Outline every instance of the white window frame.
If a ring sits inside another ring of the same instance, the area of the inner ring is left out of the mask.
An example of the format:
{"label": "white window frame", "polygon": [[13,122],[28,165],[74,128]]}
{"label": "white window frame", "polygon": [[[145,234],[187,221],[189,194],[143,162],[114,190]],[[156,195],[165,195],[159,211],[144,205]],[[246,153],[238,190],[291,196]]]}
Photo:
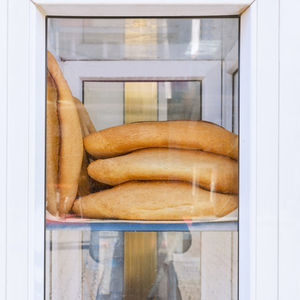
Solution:
{"label": "white window frame", "polygon": [[[82,95],[82,81],[87,80],[112,81],[117,80],[135,80],[139,81],[144,80],[161,80],[165,81],[172,80],[195,80],[202,81],[202,112],[203,120],[209,120],[221,125],[221,98],[217,96],[221,94],[221,66],[219,61],[129,61],[97,61],[93,62],[89,61],[67,61],[61,64],[65,77],[75,97],[81,99]],[[214,103],[217,105],[207,105],[207,103]]]}
{"label": "white window frame", "polygon": [[44,287],[44,202],[44,163],[45,147],[43,142],[45,135],[45,51],[45,15],[85,15],[118,16],[122,15],[147,16],[185,16],[241,14],[240,109],[240,200],[239,255],[240,259],[239,290],[239,300],[277,299],[278,268],[278,189],[274,188],[278,183],[278,57],[269,56],[270,50],[278,47],[278,1],[217,0],[209,1],[166,1],[166,5],[161,5],[161,1],[117,1],[106,1],[58,0],[54,2],[47,0],[35,1],[35,6],[28,0],[4,0],[1,12],[1,33],[7,40],[7,46],[0,49],[0,57],[4,67],[0,72],[0,82],[4,97],[3,107],[0,111],[0,120],[4,123],[0,128],[0,136],[5,142],[0,148],[0,164],[5,167],[0,170],[0,192],[5,200],[1,202],[1,212],[0,299],[43,299]]}

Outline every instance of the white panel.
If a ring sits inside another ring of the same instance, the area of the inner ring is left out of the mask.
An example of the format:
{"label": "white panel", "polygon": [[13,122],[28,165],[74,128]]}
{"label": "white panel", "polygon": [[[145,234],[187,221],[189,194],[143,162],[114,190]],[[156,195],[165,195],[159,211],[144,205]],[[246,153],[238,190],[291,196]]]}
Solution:
{"label": "white panel", "polygon": [[28,183],[29,187],[28,191],[29,195],[28,200],[28,222],[29,228],[28,247],[29,251],[28,260],[28,265],[29,299],[42,299],[44,292],[44,198],[44,179],[45,169],[44,165],[45,153],[44,141],[45,141],[45,64],[45,19],[31,2],[30,5],[30,46],[29,51],[30,55],[29,60],[30,64],[29,77],[29,101],[28,106],[31,108],[28,110],[29,116],[29,137],[28,135],[29,149],[28,158],[29,162]]}
{"label": "white panel", "polygon": [[300,241],[299,237],[300,227],[299,215],[300,207],[299,185],[300,179],[300,158],[299,154],[300,144],[300,104],[299,100],[300,94],[300,64],[299,60],[300,46],[300,20],[299,16],[300,8],[300,2],[297,0],[285,0],[280,2],[280,84],[279,139],[280,143],[279,148],[279,195],[280,199],[279,208],[279,285],[279,300],[292,299],[299,299],[300,295]]}
{"label": "white panel", "polygon": [[231,300],[231,250],[232,246],[231,241],[231,232],[203,232],[201,242],[202,245],[201,250],[201,299],[226,300]]}
{"label": "white panel", "polygon": [[257,32],[257,104],[257,143],[256,147],[257,159],[257,179],[256,201],[257,225],[257,245],[256,249],[257,257],[257,262],[256,283],[257,287],[256,300],[277,299],[278,293],[277,289],[278,283],[278,117],[279,103],[278,82],[279,78],[278,65],[278,52],[279,0],[266,0],[262,1],[257,1],[258,12],[257,17],[257,25],[259,30]]}
{"label": "white panel", "polygon": [[6,213],[7,221],[7,253],[6,257],[7,275],[7,299],[23,299],[28,297],[28,240],[29,236],[28,217],[28,206],[29,200],[28,196],[29,148],[29,87],[30,83],[29,78],[29,7],[30,1],[12,0],[8,4],[8,52],[7,62],[8,66],[7,81],[7,96],[9,100],[7,103],[7,197],[7,209]]}
{"label": "white panel", "polygon": [[256,238],[256,141],[256,59],[257,9],[256,2],[241,17],[240,65],[240,123],[239,168],[240,179],[239,182],[239,299],[244,300],[255,300],[256,298]]}
{"label": "white panel", "polygon": [[97,130],[101,130],[110,127],[123,124],[123,104],[124,100],[123,97],[124,91],[122,82],[84,82],[84,96],[85,106],[96,129]]}
{"label": "white panel", "polygon": [[7,191],[6,186],[7,144],[7,96],[7,54],[7,43],[8,19],[7,12],[8,0],[0,1],[0,38],[2,42],[0,44],[0,82],[1,98],[0,121],[0,169],[0,299],[6,300],[6,253],[7,249],[6,244],[6,231],[7,227],[6,220],[7,220],[6,211],[7,204],[6,203],[6,193]]}
{"label": "white panel", "polygon": [[[96,299],[97,294],[99,286],[103,279],[104,267],[102,261],[96,262],[90,254],[90,248],[88,248],[81,252],[83,256],[82,273],[83,299],[84,300],[92,300]],[[91,236],[91,231],[83,231],[83,238],[84,244],[90,247],[92,243]],[[102,249],[99,240],[98,258],[102,259],[101,258],[100,253]]]}
{"label": "white panel", "polygon": [[236,72],[232,77],[233,88],[232,95],[232,101],[233,109],[232,107],[233,116],[232,123],[233,121],[232,127],[232,131],[237,134],[238,134],[239,126],[239,72]]}
{"label": "white panel", "polygon": [[46,231],[45,238],[46,238],[45,243],[45,275],[46,273],[45,280],[45,300],[51,300],[52,296],[51,291],[52,293],[51,284],[51,280],[52,276],[51,271],[52,255],[51,248],[52,232],[50,231]]}
{"label": "white panel", "polygon": [[221,87],[221,63],[219,62],[205,74],[206,75],[202,82],[202,119],[206,121],[213,122],[217,124],[221,125],[221,92],[222,94]]}
{"label": "white panel", "polygon": [[82,252],[81,248],[82,232],[79,230],[60,230],[56,231],[52,231],[52,252],[51,285],[52,291],[51,290],[52,300],[82,300]]}
{"label": "white panel", "polygon": [[223,67],[223,88],[222,109],[222,126],[227,129],[227,130],[232,131],[232,81],[233,77],[232,74],[226,72]]}
{"label": "white panel", "polygon": [[[186,1],[182,0],[164,0],[163,3],[158,0],[93,0],[85,1],[84,7],[81,0],[62,0],[53,2],[52,0],[35,0],[37,1],[32,1],[38,5],[38,7],[48,15],[73,16],[191,16],[198,15],[202,16],[221,15],[238,15],[244,11],[254,0],[190,0]],[[159,5],[159,10],[156,6]]]}
{"label": "white panel", "polygon": [[238,300],[238,282],[239,284],[238,277],[238,244],[239,246],[238,239],[238,232],[232,232],[231,235],[232,242],[231,243],[231,290],[231,300]]}
{"label": "white panel", "polygon": [[180,291],[182,299],[198,300],[201,293],[201,272],[200,268],[201,264],[200,262],[201,248],[201,232],[191,232],[191,245],[187,252],[180,254],[173,254],[173,262],[177,277],[178,283],[178,287]]}
{"label": "white panel", "polygon": [[[82,98],[82,81],[85,80],[138,80],[137,81],[145,79],[150,80],[164,80],[168,79],[179,80],[188,79],[200,80],[208,76],[215,76],[214,71],[218,69],[220,70],[220,62],[216,61],[129,61],[67,61],[60,64],[63,70],[66,79],[74,96],[80,99]],[[208,98],[216,94],[214,91],[214,83],[212,82],[207,88],[208,94]]]}
{"label": "white panel", "polygon": [[[222,90],[223,88],[222,95],[222,126],[228,130],[232,131],[232,112],[233,112],[232,108],[233,100],[232,102],[233,92],[232,90],[233,86],[233,75],[238,69],[238,41],[233,47],[225,58],[223,62],[222,72],[224,73],[222,78],[223,82]],[[238,113],[235,113],[235,117],[237,120],[236,124],[238,124]],[[238,133],[238,127],[237,129],[234,133]],[[238,84],[237,87],[237,92],[238,90]],[[238,105],[237,108],[238,110]]]}
{"label": "white panel", "polygon": [[161,121],[165,121],[167,120],[168,110],[168,97],[167,93],[171,91],[171,83],[163,83],[165,84],[158,83],[158,115],[159,113],[158,120]]}

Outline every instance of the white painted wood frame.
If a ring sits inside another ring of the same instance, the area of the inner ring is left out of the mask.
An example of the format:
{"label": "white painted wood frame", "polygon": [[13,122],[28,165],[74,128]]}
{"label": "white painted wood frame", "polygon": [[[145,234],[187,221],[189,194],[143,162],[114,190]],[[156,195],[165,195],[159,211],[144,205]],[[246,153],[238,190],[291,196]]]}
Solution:
{"label": "white painted wood frame", "polygon": [[0,71],[1,101],[0,117],[1,121],[0,130],[0,158],[1,162],[0,175],[0,193],[1,219],[0,232],[1,236],[0,249],[0,261],[1,265],[0,278],[1,285],[0,292],[0,298],[4,300],[11,299],[43,299],[44,288],[44,200],[44,158],[45,84],[45,18],[30,1],[15,0],[5,1],[0,1],[1,23],[1,45],[0,49],[1,65]]}
{"label": "white painted wood frame", "polygon": [[300,205],[299,185],[300,179],[300,157],[299,153],[300,145],[300,84],[300,62],[299,58],[300,48],[300,20],[299,16],[300,8],[300,2],[297,0],[280,1],[280,9],[279,48],[278,52],[279,66],[279,82],[278,86],[279,98],[279,125],[279,162],[278,191],[279,195],[278,220],[279,235],[278,262],[278,299],[300,299],[300,255],[300,237],[299,239],[300,225],[299,217]]}
{"label": "white painted wood frame", "polygon": [[[211,121],[221,125],[221,99],[219,96],[221,93],[221,66],[219,61],[129,61],[68,61],[60,63],[65,76],[75,97],[82,99],[82,82],[86,80],[113,81],[119,80],[122,81],[134,80],[138,81],[149,80],[161,80],[165,81],[172,80],[197,80],[202,81],[202,89],[203,119]],[[213,102],[216,106],[206,104]]]}

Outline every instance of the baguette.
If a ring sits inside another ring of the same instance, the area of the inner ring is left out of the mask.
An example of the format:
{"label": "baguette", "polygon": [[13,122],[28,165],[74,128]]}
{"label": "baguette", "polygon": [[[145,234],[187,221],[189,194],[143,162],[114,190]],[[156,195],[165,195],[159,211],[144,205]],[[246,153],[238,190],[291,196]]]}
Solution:
{"label": "baguette", "polygon": [[92,121],[91,120],[89,115],[85,107],[81,101],[75,97],[73,97],[74,101],[76,105],[78,114],[80,119],[81,126],[83,134],[83,138],[84,137],[92,133],[96,132],[96,130]]}
{"label": "baguette", "polygon": [[69,212],[76,197],[83,156],[83,144],[79,117],[73,97],[68,85],[53,55],[48,50],[47,57],[47,67],[56,84],[58,91],[58,115],[60,126],[60,143],[59,164],[58,179],[59,201],[59,207],[58,209],[61,216]]}
{"label": "baguette", "polygon": [[59,123],[57,113],[57,91],[55,83],[48,71],[47,73],[47,98],[46,131],[46,208],[52,215],[56,216],[58,213],[58,193],[57,189],[58,179],[58,170],[59,148],[59,134]]}
{"label": "baguette", "polygon": [[[89,177],[87,172],[87,168],[90,162],[88,157],[86,151],[83,151],[83,156],[81,169],[78,186],[78,190],[77,192],[78,196],[84,196],[90,194],[91,190],[92,190],[91,181],[90,177]],[[74,101],[76,105],[77,111],[79,116],[81,129],[82,137],[84,137],[91,133],[96,131],[94,126],[84,106],[80,100],[74,97]]]}
{"label": "baguette", "polygon": [[165,121],[161,122],[143,122],[127,124],[113,127],[96,132],[84,138],[84,144],[86,151],[96,158],[104,158],[117,156],[139,149],[154,147],[190,149],[195,149],[222,155],[228,156],[234,159],[238,159],[238,136],[215,124],[202,121]]}
{"label": "baguette", "polygon": [[155,148],[149,148],[135,151],[125,155],[107,159],[100,159],[91,163],[88,168],[88,174],[94,179],[100,182],[110,185],[117,185],[128,181],[139,180],[178,180],[190,182],[198,185],[208,190],[224,193],[237,194],[238,190],[238,166],[237,162],[227,157],[201,151]]}
{"label": "baguette", "polygon": [[179,220],[209,217],[221,217],[226,215],[238,207],[238,197],[235,195],[229,195],[209,192],[187,183],[181,182],[154,181],[152,182],[128,182],[107,190],[96,193],[77,199],[74,203],[72,211],[84,218],[112,218],[132,220]]}

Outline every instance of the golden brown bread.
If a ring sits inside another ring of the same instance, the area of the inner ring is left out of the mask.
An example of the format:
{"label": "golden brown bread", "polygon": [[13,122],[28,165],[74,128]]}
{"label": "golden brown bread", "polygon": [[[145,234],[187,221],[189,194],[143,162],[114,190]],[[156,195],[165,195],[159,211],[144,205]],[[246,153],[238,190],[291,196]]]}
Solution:
{"label": "golden brown bread", "polygon": [[80,120],[83,136],[84,137],[92,133],[96,132],[96,130],[92,121],[91,120],[89,115],[85,107],[81,101],[75,97],[73,97],[74,101],[76,105]]}
{"label": "golden brown bread", "polygon": [[118,156],[138,149],[154,147],[189,149],[196,149],[223,155],[228,156],[234,159],[238,159],[238,136],[215,124],[202,121],[166,121],[162,122],[144,122],[127,124],[113,127],[96,132],[84,138],[84,146],[88,153],[97,158],[104,158]]}
{"label": "golden brown bread", "polygon": [[60,145],[59,166],[58,179],[59,201],[59,213],[62,215],[69,212],[75,199],[77,193],[79,177],[81,168],[83,153],[83,146],[82,137],[79,118],[73,97],[68,85],[53,55],[48,50],[47,57],[47,67],[56,84],[58,92],[58,113],[60,128]]}
{"label": "golden brown bread", "polygon": [[[91,180],[87,172],[87,168],[90,162],[86,152],[84,149],[83,154],[83,156],[81,170],[79,179],[77,195],[81,196],[89,195],[92,189],[91,184]],[[73,97],[77,110],[79,116],[81,129],[82,137],[84,137],[93,132],[95,132],[95,129],[93,124],[89,117],[89,116],[84,106],[80,100],[74,97]]]}
{"label": "golden brown bread", "polygon": [[221,217],[226,215],[238,207],[238,197],[235,195],[221,194],[206,191],[196,186],[182,182],[152,181],[154,182],[129,182],[122,184],[110,189],[79,198],[74,203],[73,208],[73,212],[85,218],[112,218],[134,220],[178,220],[208,217]]}
{"label": "golden brown bread", "polygon": [[48,71],[47,74],[47,98],[46,131],[46,206],[48,211],[53,215],[58,215],[58,206],[59,198],[57,189],[58,177],[58,170],[59,148],[59,125],[57,113],[57,91],[55,83]]}
{"label": "golden brown bread", "polygon": [[83,196],[88,195],[91,191],[91,186],[90,179],[87,172],[87,168],[89,164],[89,162],[86,154],[84,151],[83,156],[82,165],[79,179],[78,186],[78,190],[77,192],[78,196]]}
{"label": "golden brown bread", "polygon": [[134,180],[178,180],[191,182],[209,190],[225,193],[231,193],[236,194],[238,191],[238,166],[237,162],[227,157],[201,151],[155,148],[149,148],[135,151],[125,155],[107,159],[100,159],[91,163],[88,168],[88,174],[94,179],[105,184],[114,185]]}

